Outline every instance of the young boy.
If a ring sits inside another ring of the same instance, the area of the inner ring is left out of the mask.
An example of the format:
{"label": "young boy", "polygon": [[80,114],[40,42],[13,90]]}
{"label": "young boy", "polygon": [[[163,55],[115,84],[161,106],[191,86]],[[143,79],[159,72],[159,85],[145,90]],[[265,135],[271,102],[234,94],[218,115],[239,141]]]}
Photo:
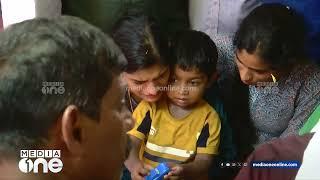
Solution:
{"label": "young boy", "polygon": [[133,113],[136,123],[133,129],[127,133],[131,136],[132,146],[129,157],[125,164],[130,171],[133,179],[142,179],[147,174],[148,169],[156,167],[160,162],[166,162],[170,165],[171,170],[166,178],[174,177],[196,179],[201,176],[206,175],[214,154],[218,154],[218,149],[220,138],[220,120],[218,115],[214,109],[206,102],[203,99],[204,92],[216,75],[216,66],[218,55],[216,47],[213,41],[208,36],[201,32],[189,30],[179,34],[175,40],[172,48],[173,56],[176,65],[172,69],[171,82],[167,90],[167,97],[162,99],[155,103],[141,102]]}

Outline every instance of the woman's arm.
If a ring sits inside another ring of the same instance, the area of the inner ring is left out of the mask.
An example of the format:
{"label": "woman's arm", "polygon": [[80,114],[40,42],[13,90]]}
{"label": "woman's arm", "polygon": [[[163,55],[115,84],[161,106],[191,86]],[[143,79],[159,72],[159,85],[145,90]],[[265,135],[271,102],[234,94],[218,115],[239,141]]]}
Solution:
{"label": "woman's arm", "polygon": [[295,111],[293,116],[289,122],[288,126],[285,131],[281,134],[281,138],[291,134],[298,134],[299,130],[307,120],[311,114],[315,109],[320,102],[320,70],[316,67],[315,70],[311,72],[310,73],[304,81],[302,86],[297,94],[298,97],[296,98],[295,105]]}
{"label": "woman's arm", "polygon": [[131,178],[134,180],[144,180],[144,177],[148,175],[148,173],[151,168],[144,165],[142,161],[139,158],[139,154],[142,143],[142,140],[136,137],[132,136],[130,136],[131,144],[131,149],[129,153],[128,159],[124,162],[125,165],[131,173]]}

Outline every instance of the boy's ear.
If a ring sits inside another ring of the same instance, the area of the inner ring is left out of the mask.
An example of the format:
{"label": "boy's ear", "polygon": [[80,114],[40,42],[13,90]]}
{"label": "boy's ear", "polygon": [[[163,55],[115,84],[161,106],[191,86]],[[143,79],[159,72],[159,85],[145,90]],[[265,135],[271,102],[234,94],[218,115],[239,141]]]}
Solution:
{"label": "boy's ear", "polygon": [[219,77],[217,72],[215,72],[210,76],[212,77],[209,77],[207,85],[207,89],[208,88],[219,79],[217,78]]}

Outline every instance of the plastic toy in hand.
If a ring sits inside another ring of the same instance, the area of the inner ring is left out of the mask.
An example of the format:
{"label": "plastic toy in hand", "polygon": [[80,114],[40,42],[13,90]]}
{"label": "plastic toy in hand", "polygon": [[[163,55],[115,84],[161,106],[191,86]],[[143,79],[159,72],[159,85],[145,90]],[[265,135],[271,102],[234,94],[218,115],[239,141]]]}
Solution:
{"label": "plastic toy in hand", "polygon": [[163,180],[164,176],[169,173],[170,169],[167,165],[166,163],[160,163],[157,167],[150,171],[150,174],[144,179],[147,180]]}

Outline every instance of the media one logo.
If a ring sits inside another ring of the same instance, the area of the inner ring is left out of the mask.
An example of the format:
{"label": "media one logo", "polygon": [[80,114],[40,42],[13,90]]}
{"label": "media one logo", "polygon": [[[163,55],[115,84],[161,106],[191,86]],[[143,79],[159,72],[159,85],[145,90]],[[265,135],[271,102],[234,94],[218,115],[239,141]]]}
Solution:
{"label": "media one logo", "polygon": [[39,173],[39,166],[41,163],[42,167],[42,172],[44,173],[48,173],[48,171],[52,172],[53,173],[58,173],[62,170],[63,166],[63,164],[61,160],[60,159],[61,155],[61,151],[59,150],[20,150],[20,157],[22,158],[19,162],[19,168],[21,172],[25,173],[29,173],[33,170],[33,173]]}
{"label": "media one logo", "polygon": [[43,85],[42,90],[41,90],[43,94],[49,94],[47,95],[57,94],[55,95],[60,94],[64,94],[65,90],[64,86],[64,82],[43,82],[42,85]]}

